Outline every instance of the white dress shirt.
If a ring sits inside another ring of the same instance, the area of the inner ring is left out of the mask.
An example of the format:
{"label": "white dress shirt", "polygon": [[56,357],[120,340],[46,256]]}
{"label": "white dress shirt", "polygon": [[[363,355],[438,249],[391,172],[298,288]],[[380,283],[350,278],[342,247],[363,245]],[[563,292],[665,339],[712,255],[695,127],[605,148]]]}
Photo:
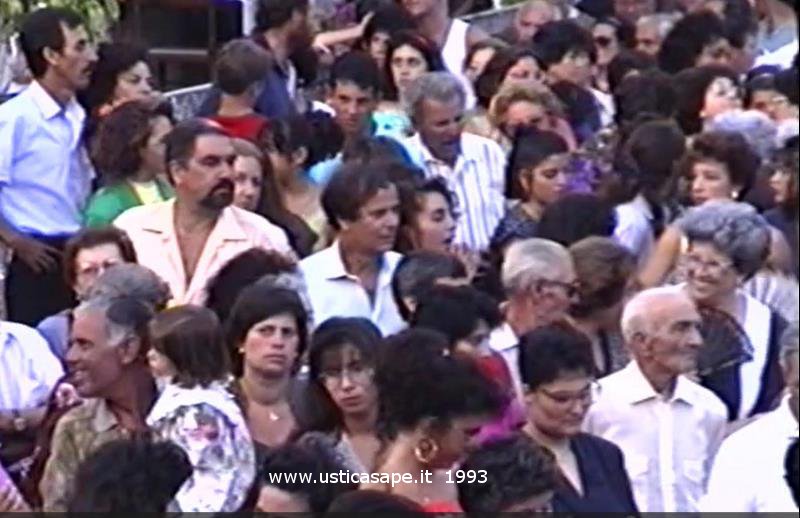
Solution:
{"label": "white dress shirt", "polygon": [[456,229],[455,243],[468,245],[472,250],[484,250],[488,248],[495,230],[505,212],[505,180],[506,156],[499,144],[487,138],[469,133],[462,133],[461,142],[461,152],[454,167],[434,157],[422,141],[419,133],[403,141],[413,161],[423,168],[426,178],[439,177],[443,178],[457,199],[459,216]]}
{"label": "white dress shirt", "polygon": [[337,241],[331,246],[300,261],[300,269],[303,274],[312,308],[315,327],[331,317],[362,317],[371,320],[385,336],[395,333],[405,328],[406,324],[400,315],[392,294],[391,281],[396,267],[402,256],[395,252],[387,252],[383,254],[382,265],[378,275],[376,288],[373,300],[361,284],[359,278],[347,272],[340,253],[339,242]]}
{"label": "white dress shirt", "polygon": [[650,255],[654,246],[654,237],[651,223],[653,216],[649,205],[643,196],[639,194],[631,201],[618,205],[615,210],[617,218],[617,224],[614,231],[614,238],[621,244],[629,249],[638,259],[639,265],[643,266]]}
{"label": "white dress shirt", "polygon": [[700,500],[705,493],[707,478],[715,455],[724,436],[727,419],[727,408],[712,392],[684,377],[678,377],[672,397],[667,401],[654,390],[634,361],[623,369],[600,380],[600,394],[588,413],[584,426],[585,430],[617,444],[622,450],[637,506],[640,512],[697,512]]}
{"label": "white dress shirt", "polygon": [[53,354],[44,338],[34,329],[21,324],[2,321],[0,325],[0,410],[6,411],[32,409],[46,404],[53,388],[64,373],[62,365]]}
{"label": "white dress shirt", "polygon": [[505,322],[493,330],[489,337],[489,347],[494,351],[500,354],[504,360],[509,370],[515,391],[522,401],[523,394],[521,376],[519,366],[519,340],[509,323]]}
{"label": "white dress shirt", "polygon": [[766,414],[732,434],[721,445],[710,475],[708,493],[702,502],[701,508],[705,512],[731,512],[740,513],[763,512],[799,512],[784,477],[784,461],[787,450],[792,441],[798,439],[798,422],[790,410],[789,401],[787,396],[778,408]]}

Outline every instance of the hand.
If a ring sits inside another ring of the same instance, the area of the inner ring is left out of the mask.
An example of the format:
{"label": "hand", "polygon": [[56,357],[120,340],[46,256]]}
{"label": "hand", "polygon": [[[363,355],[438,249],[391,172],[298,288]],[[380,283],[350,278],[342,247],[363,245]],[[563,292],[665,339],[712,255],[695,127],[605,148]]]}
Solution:
{"label": "hand", "polygon": [[470,283],[477,273],[481,262],[481,257],[479,252],[471,249],[464,245],[452,245],[450,249],[451,253],[462,262],[467,272],[467,279]]}
{"label": "hand", "polygon": [[10,479],[6,478],[4,481],[0,482],[0,513],[13,512],[27,512],[32,511]]}
{"label": "hand", "polygon": [[61,409],[71,407],[81,403],[82,400],[73,385],[69,383],[62,383],[56,388],[55,397],[55,401],[57,408]]}
{"label": "hand", "polygon": [[34,273],[40,274],[54,270],[58,267],[61,257],[61,253],[56,249],[36,240],[22,235],[18,235],[8,243],[15,253]]}

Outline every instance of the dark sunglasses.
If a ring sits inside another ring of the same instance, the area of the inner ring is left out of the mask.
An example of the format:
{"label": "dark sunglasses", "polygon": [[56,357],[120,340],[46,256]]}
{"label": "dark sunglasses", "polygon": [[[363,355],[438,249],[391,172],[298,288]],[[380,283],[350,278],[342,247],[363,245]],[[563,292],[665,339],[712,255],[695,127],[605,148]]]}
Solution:
{"label": "dark sunglasses", "polygon": [[613,42],[612,38],[605,36],[598,36],[594,38],[594,41],[597,46],[601,48],[605,48],[610,46]]}

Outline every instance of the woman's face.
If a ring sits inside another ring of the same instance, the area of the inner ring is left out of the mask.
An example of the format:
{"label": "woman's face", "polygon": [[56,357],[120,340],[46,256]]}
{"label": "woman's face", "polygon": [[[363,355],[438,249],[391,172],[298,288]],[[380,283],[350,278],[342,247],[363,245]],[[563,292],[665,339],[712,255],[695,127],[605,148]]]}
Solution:
{"label": "woman's face", "polygon": [[471,58],[470,62],[467,65],[464,72],[471,84],[474,84],[496,52],[495,48],[485,48],[475,52]]}
{"label": "woman's face", "polygon": [[131,101],[146,100],[152,98],[155,92],[152,86],[153,78],[149,66],[143,62],[138,62],[127,70],[119,74],[115,88],[112,95],[112,103],[116,104],[120,104]]}
{"label": "woman's face", "polygon": [[73,288],[79,298],[82,298],[89,290],[97,279],[104,271],[113,266],[125,262],[122,256],[122,253],[118,245],[114,243],[105,243],[96,246],[80,249],[75,256],[75,281]]}
{"label": "woman's face", "polygon": [[549,79],[550,83],[556,83],[562,81],[570,83],[579,86],[586,86],[590,84],[593,71],[593,65],[591,57],[587,52],[574,50],[564,55],[560,62],[552,64],[548,70]]}
{"label": "woman's face", "polygon": [[296,320],[291,314],[286,313],[267,318],[253,325],[247,334],[241,347],[240,351],[244,356],[245,365],[265,374],[275,376],[288,375],[297,361],[300,338]]}
{"label": "woman's face", "polygon": [[384,32],[375,32],[368,43],[368,52],[377,65],[382,70],[385,65],[387,46],[390,37],[388,33]]}
{"label": "woman's face", "polygon": [[518,129],[522,127],[534,127],[543,131],[552,131],[552,127],[549,115],[544,107],[538,104],[525,100],[520,100],[510,104],[506,112],[501,125],[504,133],[507,137],[513,139]]}
{"label": "woman's face", "polygon": [[478,446],[475,439],[481,428],[488,422],[489,418],[485,416],[468,416],[454,419],[446,429],[433,432],[432,437],[438,447],[437,453],[429,465],[429,469],[448,469],[463,461],[466,456]]}
{"label": "woman's face", "polygon": [[770,186],[774,192],[774,200],[777,205],[782,205],[797,197],[797,186],[793,180],[792,175],[782,167],[778,167],[773,173],[770,178]]}
{"label": "woman's face", "polygon": [[694,205],[700,205],[709,200],[729,199],[734,199],[736,187],[732,184],[726,164],[708,159],[710,160],[699,161],[694,164],[689,179],[690,193],[691,199]]}
{"label": "woman's face", "polygon": [[172,122],[166,116],[158,116],[151,120],[150,125],[151,131],[145,146],[141,151],[142,169],[151,174],[153,178],[157,175],[166,173],[165,156],[165,150],[164,137],[172,130],[173,126]]}
{"label": "woman's face", "polygon": [[541,432],[555,439],[566,439],[572,437],[581,432],[581,427],[585,417],[591,405],[597,389],[594,380],[588,373],[581,371],[561,373],[556,380],[540,386],[526,394],[525,398],[529,422]]}
{"label": "woman's face", "polygon": [[409,45],[402,45],[395,50],[391,57],[390,66],[393,80],[400,95],[405,92],[411,83],[426,72],[428,71],[428,65],[423,54],[415,48]]}
{"label": "woman's face", "polygon": [[610,63],[620,50],[620,45],[616,33],[616,29],[611,25],[600,23],[593,28],[593,37],[597,51],[597,64],[601,66],[606,66]]}
{"label": "woman's face", "polygon": [[541,205],[546,206],[551,204],[558,200],[564,193],[567,186],[567,177],[566,168],[568,164],[569,157],[566,153],[552,156],[546,159],[526,175],[524,179],[524,187],[528,201],[535,201]]}
{"label": "woman's face", "polygon": [[255,211],[259,203],[263,186],[263,171],[261,165],[257,159],[253,157],[243,156],[237,156],[234,165],[234,179],[235,187],[233,205],[239,208],[250,211]]}
{"label": "woman's face", "polygon": [[716,116],[726,112],[742,108],[742,100],[737,86],[729,77],[717,77],[712,82],[707,89],[705,94],[704,103],[701,113],[702,119],[709,120]]}
{"label": "woman's face", "polygon": [[739,276],[732,263],[731,259],[711,243],[699,242],[690,242],[689,247],[684,257],[687,273],[687,285],[690,296],[698,303],[712,303],[737,289],[739,281]]}
{"label": "woman's face", "polygon": [[695,61],[695,66],[717,65],[731,68],[733,55],[729,42],[724,39],[714,41],[705,47]]}
{"label": "woman's face", "polygon": [[153,378],[160,380],[170,379],[177,374],[177,372],[173,364],[166,355],[157,350],[152,346],[147,353],[147,359]]}
{"label": "woman's face", "polygon": [[320,381],[331,399],[343,416],[358,416],[363,415],[376,409],[377,403],[377,388],[374,382],[374,369],[372,365],[368,364],[358,349],[351,345],[345,345],[321,357]]}
{"label": "woman's face", "polygon": [[538,84],[542,82],[542,74],[537,62],[533,57],[526,57],[521,58],[513,65],[508,69],[503,82],[503,87],[512,84],[522,85],[524,86]]}
{"label": "woman's face", "polygon": [[416,249],[440,252],[448,252],[455,236],[456,224],[452,208],[445,197],[441,193],[435,192],[418,193],[418,202],[421,210],[417,213],[415,224],[413,240]]}
{"label": "woman's face", "polygon": [[490,350],[488,346],[488,341],[491,330],[486,321],[480,319],[471,334],[455,343],[454,350],[456,353],[476,360],[486,357]]}

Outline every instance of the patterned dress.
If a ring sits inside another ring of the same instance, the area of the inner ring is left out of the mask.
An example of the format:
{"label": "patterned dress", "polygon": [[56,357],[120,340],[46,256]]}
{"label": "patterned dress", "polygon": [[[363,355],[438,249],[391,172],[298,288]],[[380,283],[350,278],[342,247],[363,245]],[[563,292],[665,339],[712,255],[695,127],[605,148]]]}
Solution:
{"label": "patterned dress", "polygon": [[178,491],[175,498],[175,511],[186,512],[237,512],[244,502],[255,476],[255,449],[242,413],[233,396],[222,383],[214,383],[207,387],[184,388],[173,384],[167,385],[148,418],[148,423],[156,437],[174,442],[186,452],[194,468],[193,474]]}

